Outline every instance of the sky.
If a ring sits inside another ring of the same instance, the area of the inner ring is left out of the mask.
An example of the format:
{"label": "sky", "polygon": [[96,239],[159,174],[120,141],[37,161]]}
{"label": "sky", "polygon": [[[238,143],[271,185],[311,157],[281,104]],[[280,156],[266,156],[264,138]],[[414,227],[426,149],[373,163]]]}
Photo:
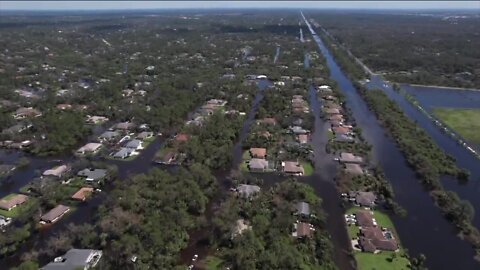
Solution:
{"label": "sky", "polygon": [[96,10],[114,10],[155,9],[173,9],[196,8],[202,9],[217,8],[314,8],[337,9],[476,9],[480,11],[480,1],[0,1],[0,11],[13,10]]}

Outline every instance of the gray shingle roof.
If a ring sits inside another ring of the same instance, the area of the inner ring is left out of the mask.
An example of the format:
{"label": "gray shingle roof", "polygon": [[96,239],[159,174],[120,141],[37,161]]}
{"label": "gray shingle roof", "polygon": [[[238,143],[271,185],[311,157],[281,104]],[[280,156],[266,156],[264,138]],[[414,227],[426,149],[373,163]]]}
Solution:
{"label": "gray shingle roof", "polygon": [[90,179],[94,181],[97,181],[103,178],[107,175],[107,170],[105,169],[87,169],[89,168],[82,170],[77,173],[78,176],[84,176],[88,179]]}
{"label": "gray shingle roof", "polygon": [[304,202],[298,202],[296,206],[297,212],[298,214],[305,215],[310,215],[310,205],[308,203]]}
{"label": "gray shingle roof", "polygon": [[98,250],[86,249],[70,249],[66,254],[59,258],[59,262],[51,262],[40,269],[43,270],[64,270],[87,269],[93,267],[98,261],[102,255],[102,251]]}

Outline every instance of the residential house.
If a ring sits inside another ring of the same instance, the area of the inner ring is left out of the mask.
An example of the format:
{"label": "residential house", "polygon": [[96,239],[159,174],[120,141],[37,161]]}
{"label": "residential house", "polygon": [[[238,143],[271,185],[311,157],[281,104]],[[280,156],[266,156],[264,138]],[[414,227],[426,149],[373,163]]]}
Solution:
{"label": "residential house", "polygon": [[142,132],[137,135],[137,139],[141,140],[145,140],[149,138],[153,137],[154,133],[152,132],[144,131]]}
{"label": "residential house", "polygon": [[171,164],[176,160],[176,156],[177,156],[176,152],[172,151],[168,151],[170,152],[165,153],[162,158],[158,161],[157,162],[157,163],[162,164],[167,164],[165,165]]}
{"label": "residential house", "polygon": [[336,108],[328,108],[324,110],[326,114],[340,114],[340,110]]}
{"label": "residential house", "polygon": [[92,193],[94,189],[91,187],[83,187],[78,190],[78,191],[73,194],[71,198],[75,200],[84,201],[85,201],[88,196]]}
{"label": "residential house", "polygon": [[39,269],[42,270],[77,270],[79,269],[86,270],[94,268],[102,257],[102,250],[84,249],[71,249],[62,256],[56,258],[51,262]]}
{"label": "residential house", "polygon": [[399,247],[397,242],[394,238],[392,232],[388,231],[384,231],[377,227],[369,227],[363,228],[363,226],[360,230],[361,235],[359,239],[359,244],[363,251],[366,252],[377,253],[381,251],[398,251]]}
{"label": "residential house", "polygon": [[42,216],[41,215],[40,221],[44,223],[53,223],[57,221],[64,215],[69,211],[70,211],[70,207],[63,205],[58,205]]}
{"label": "residential house", "polygon": [[351,136],[344,134],[336,134],[334,139],[332,139],[336,142],[344,142],[351,143],[355,142],[355,138],[354,138]]}
{"label": "residential house", "polygon": [[130,130],[134,128],[135,128],[136,125],[134,123],[130,122],[123,122],[116,124],[114,127],[114,129],[128,131],[126,130]]}
{"label": "residential house", "polygon": [[189,139],[189,135],[184,133],[178,133],[177,135],[176,133],[175,140],[177,142],[187,142]]}
{"label": "residential house", "polygon": [[355,213],[355,216],[357,225],[363,228],[368,227],[373,227],[377,226],[377,223],[371,211],[365,210],[360,210]]}
{"label": "residential house", "polygon": [[269,164],[267,160],[263,159],[256,158],[252,158],[248,163],[248,167],[250,171],[258,171],[262,172],[267,170]]}
{"label": "residential house", "polygon": [[60,165],[48,170],[44,171],[42,175],[45,176],[50,176],[59,178],[61,177],[70,170],[70,167],[66,165]]}
{"label": "residential house", "polygon": [[88,182],[97,182],[103,179],[107,176],[108,172],[108,170],[104,169],[93,169],[87,168],[82,170],[77,173],[77,176],[85,177],[85,180]]}
{"label": "residential house", "polygon": [[344,121],[343,115],[341,114],[332,114],[328,116],[328,120],[332,121],[333,120],[340,121]]}
{"label": "residential house", "polygon": [[356,163],[360,164],[364,161],[362,157],[358,156],[356,156],[352,153],[346,152],[342,152],[341,154],[340,152],[339,162],[346,163]]}
{"label": "residential house", "polygon": [[112,141],[120,136],[120,133],[117,131],[106,131],[99,136],[99,141],[104,142]]}
{"label": "residential house", "polygon": [[292,234],[293,237],[300,238],[309,238],[313,236],[313,233],[315,230],[311,224],[303,222],[299,222],[301,223],[294,223],[294,231]]}
{"label": "residential house", "polygon": [[102,144],[100,143],[87,143],[87,144],[83,146],[76,151],[76,153],[81,155],[88,154],[94,154],[98,152],[102,146]]}
{"label": "residential house", "polygon": [[96,124],[104,122],[109,121],[109,118],[102,116],[87,116],[87,118],[86,122],[92,124]]}
{"label": "residential house", "polygon": [[303,127],[297,126],[292,126],[294,127],[290,127],[290,129],[293,133],[297,135],[300,134],[306,134],[310,133],[310,131],[302,128]]}
{"label": "residential house", "polygon": [[306,216],[310,216],[311,214],[310,208],[310,204],[309,204],[305,202],[298,202],[296,205],[296,213],[297,215]]}
{"label": "residential house", "polygon": [[9,211],[18,206],[24,203],[28,200],[28,196],[21,194],[17,194],[12,196],[7,199],[4,199],[0,200],[0,209],[2,209],[8,211]]}
{"label": "residential house", "polygon": [[250,148],[249,152],[250,152],[251,157],[255,158],[264,159],[266,159],[265,158],[267,154],[267,150],[264,148]]}
{"label": "residential house", "polygon": [[300,176],[304,175],[304,169],[302,165],[298,162],[294,161],[285,161],[281,163],[282,167],[282,171],[287,174],[299,175]]}
{"label": "residential house", "polygon": [[135,150],[139,150],[143,149],[143,142],[141,140],[135,139],[130,141],[125,145],[126,148],[130,148]]}
{"label": "residential house", "polygon": [[23,108],[18,108],[13,115],[14,119],[18,119],[31,118],[38,117],[42,115],[42,113],[38,110],[31,107],[21,107]]}
{"label": "residential house", "polygon": [[124,159],[130,157],[134,151],[134,149],[130,148],[124,148],[126,147],[122,148],[113,155],[114,158]]}
{"label": "residential house", "polygon": [[362,175],[364,174],[363,170],[360,165],[356,164],[349,163],[345,164],[345,171],[350,174],[355,175]]}
{"label": "residential house", "polygon": [[344,134],[346,135],[351,133],[351,129],[347,127],[343,126],[339,126],[337,127],[333,127],[332,130],[336,135],[340,135]]}
{"label": "residential house", "polygon": [[298,142],[301,144],[307,144],[308,142],[308,138],[310,137],[306,134],[298,134],[296,137]]}
{"label": "residential house", "polygon": [[71,109],[72,107],[72,105],[70,104],[59,104],[55,107],[60,110],[64,110]]}
{"label": "residential house", "polygon": [[15,125],[3,130],[2,133],[5,134],[10,134],[12,135],[20,133],[26,130],[27,129],[32,127],[34,125],[27,123],[19,123]]}
{"label": "residential house", "polygon": [[357,192],[351,192],[350,194],[350,198],[353,199],[356,204],[363,207],[369,207],[371,208],[375,206],[375,204],[377,197],[375,194],[376,193],[370,192],[359,191]]}
{"label": "residential house", "polygon": [[245,198],[250,199],[256,194],[259,192],[260,192],[260,187],[256,185],[240,184],[236,189],[238,194],[242,197]]}

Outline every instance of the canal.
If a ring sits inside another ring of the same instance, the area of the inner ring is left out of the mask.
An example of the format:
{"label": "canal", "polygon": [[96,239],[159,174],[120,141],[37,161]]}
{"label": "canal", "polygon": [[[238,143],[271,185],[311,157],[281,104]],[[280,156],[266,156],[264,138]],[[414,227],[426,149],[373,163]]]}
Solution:
{"label": "canal", "polygon": [[376,118],[359,95],[353,84],[342,71],[330,52],[302,14],[304,20],[327,63],[331,73],[331,79],[335,80],[346,97],[346,105],[352,112],[358,126],[362,129],[363,135],[372,147],[373,160],[379,163],[393,187],[396,197],[396,201],[407,210],[408,215],[403,218],[396,216],[392,217],[402,243],[412,256],[423,254],[427,256],[426,266],[432,269],[478,269],[479,265],[473,258],[474,252],[470,245],[456,236],[455,229],[447,221],[433,202],[428,193],[422,187],[414,172],[407,164],[405,158],[392,139],[388,137]]}

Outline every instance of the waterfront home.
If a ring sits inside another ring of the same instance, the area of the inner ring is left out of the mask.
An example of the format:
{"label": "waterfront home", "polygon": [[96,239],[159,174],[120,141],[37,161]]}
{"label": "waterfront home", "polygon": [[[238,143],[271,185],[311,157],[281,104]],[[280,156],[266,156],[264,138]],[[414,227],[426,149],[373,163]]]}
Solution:
{"label": "waterfront home", "polygon": [[351,129],[345,126],[339,126],[335,127],[332,127],[332,131],[337,135],[346,135],[351,133]]}
{"label": "waterfront home", "polygon": [[75,200],[81,201],[85,201],[88,196],[92,193],[94,189],[91,187],[83,187],[78,190],[78,191],[73,194],[71,198]]}
{"label": "waterfront home", "polygon": [[171,164],[176,160],[176,156],[177,156],[176,152],[172,151],[169,151],[163,155],[163,157],[156,162],[160,164],[164,164],[166,165]]}
{"label": "waterfront home", "polygon": [[346,152],[342,152],[339,157],[338,160],[339,162],[344,163],[356,163],[360,164],[364,162],[363,158],[359,156],[357,156],[352,153]]}
{"label": "waterfront home", "polygon": [[90,154],[94,154],[98,152],[102,146],[102,144],[100,143],[87,143],[87,144],[83,146],[76,151],[77,154],[81,155]]}
{"label": "waterfront home", "polygon": [[99,141],[104,142],[112,141],[120,136],[120,133],[117,131],[106,131],[103,133],[98,137]]}
{"label": "waterfront home", "polygon": [[248,162],[248,167],[250,171],[253,171],[262,172],[267,170],[269,164],[267,160],[258,158],[253,158],[249,161]]}
{"label": "waterfront home", "polygon": [[139,133],[136,138],[140,140],[145,140],[150,138],[153,137],[154,133],[152,132],[144,131],[140,133]]}
{"label": "waterfront home", "polygon": [[109,121],[109,118],[102,116],[91,116],[87,115],[86,123],[92,124],[96,124],[104,122]]}
{"label": "waterfront home", "polygon": [[301,144],[305,144],[308,143],[308,135],[306,134],[298,134],[296,137],[298,142]]}
{"label": "waterfront home", "polygon": [[364,174],[363,170],[360,165],[356,164],[349,163],[345,164],[345,170],[348,174],[357,175],[362,175]]}
{"label": "waterfront home", "polygon": [[342,125],[343,122],[339,120],[329,120],[330,125],[333,127],[343,126]]}
{"label": "waterfront home", "polygon": [[8,196],[5,198],[0,200],[0,209],[2,209],[8,211],[9,211],[18,206],[24,203],[28,200],[28,196],[21,194],[14,194],[9,196]]}
{"label": "waterfront home", "polygon": [[333,140],[336,142],[344,142],[351,143],[355,142],[355,139],[351,136],[344,134],[336,134]]}
{"label": "waterfront home", "polygon": [[357,191],[359,192],[350,192],[349,194],[350,200],[354,202],[356,204],[363,207],[369,207],[371,208],[375,206],[375,204],[377,197],[374,192]]}
{"label": "waterfront home", "polygon": [[311,215],[310,206],[311,205],[305,202],[298,202],[296,205],[296,215],[306,216],[307,217]]}
{"label": "waterfront home", "polygon": [[133,149],[135,150],[139,150],[143,149],[143,142],[141,140],[135,139],[130,141],[124,146],[127,148]]}
{"label": "waterfront home", "polygon": [[243,219],[238,219],[235,223],[235,225],[232,230],[232,233],[231,237],[232,239],[239,235],[241,235],[244,231],[251,230],[252,226],[248,225],[248,223]]}
{"label": "waterfront home", "polygon": [[281,163],[282,169],[282,171],[287,174],[297,175],[299,176],[303,176],[305,172],[303,167],[299,162],[295,161],[284,161]]}
{"label": "waterfront home", "polygon": [[70,167],[66,165],[60,165],[48,170],[44,171],[42,175],[45,176],[50,176],[59,178],[61,177],[70,170]]}
{"label": "waterfront home", "polygon": [[344,121],[343,115],[341,114],[333,114],[328,116],[328,120],[332,121],[333,120],[340,121]]}
{"label": "waterfront home", "polygon": [[265,158],[267,154],[267,150],[264,148],[250,148],[249,152],[252,158],[254,158],[265,159]]}
{"label": "waterfront home", "polygon": [[301,223],[294,223],[294,230],[292,234],[293,237],[300,238],[309,238],[313,236],[313,233],[315,230],[311,224],[303,222],[299,222]]}
{"label": "waterfront home", "polygon": [[32,127],[33,127],[33,125],[29,123],[19,123],[15,125],[3,130],[2,133],[5,134],[9,134],[11,135],[20,133]]}
{"label": "waterfront home", "polygon": [[41,216],[40,221],[42,223],[53,223],[57,221],[64,215],[69,211],[70,211],[70,207],[63,205],[58,205],[45,214]]}
{"label": "waterfront home", "polygon": [[362,227],[360,230],[359,244],[362,249],[362,251],[366,252],[377,253],[381,251],[398,251],[399,247],[397,241],[393,237],[393,233],[389,231],[384,231],[377,227]]}
{"label": "waterfront home", "polygon": [[327,114],[331,114],[332,115],[336,114],[340,114],[340,110],[336,108],[327,108],[323,111]]}
{"label": "waterfront home", "polygon": [[326,91],[331,90],[331,87],[327,85],[322,85],[317,88],[322,91],[328,90]]}
{"label": "waterfront home", "polygon": [[77,270],[79,269],[86,270],[94,268],[102,257],[102,250],[84,249],[71,249],[61,257],[57,257],[51,262],[39,269],[42,270]]}
{"label": "waterfront home", "polygon": [[376,220],[375,220],[372,212],[367,210],[360,210],[355,213],[356,224],[360,227],[364,228],[369,227],[373,227],[377,226],[377,224]]}
{"label": "waterfront home", "polygon": [[260,192],[260,187],[256,185],[240,184],[236,189],[236,190],[239,195],[240,196],[247,199],[250,199],[259,192]]}
{"label": "waterfront home", "polygon": [[108,172],[106,169],[93,169],[87,168],[82,170],[77,173],[77,176],[85,177],[85,180],[88,182],[98,182],[103,179],[107,176]]}
{"label": "waterfront home", "polygon": [[134,149],[130,148],[124,148],[126,147],[120,149],[120,150],[113,154],[113,156],[114,158],[123,159],[130,157],[134,152]]}
{"label": "waterfront home", "polygon": [[42,115],[42,113],[38,110],[31,107],[20,107],[22,108],[18,108],[13,115],[14,119],[19,120],[17,119],[31,118],[38,117]]}

